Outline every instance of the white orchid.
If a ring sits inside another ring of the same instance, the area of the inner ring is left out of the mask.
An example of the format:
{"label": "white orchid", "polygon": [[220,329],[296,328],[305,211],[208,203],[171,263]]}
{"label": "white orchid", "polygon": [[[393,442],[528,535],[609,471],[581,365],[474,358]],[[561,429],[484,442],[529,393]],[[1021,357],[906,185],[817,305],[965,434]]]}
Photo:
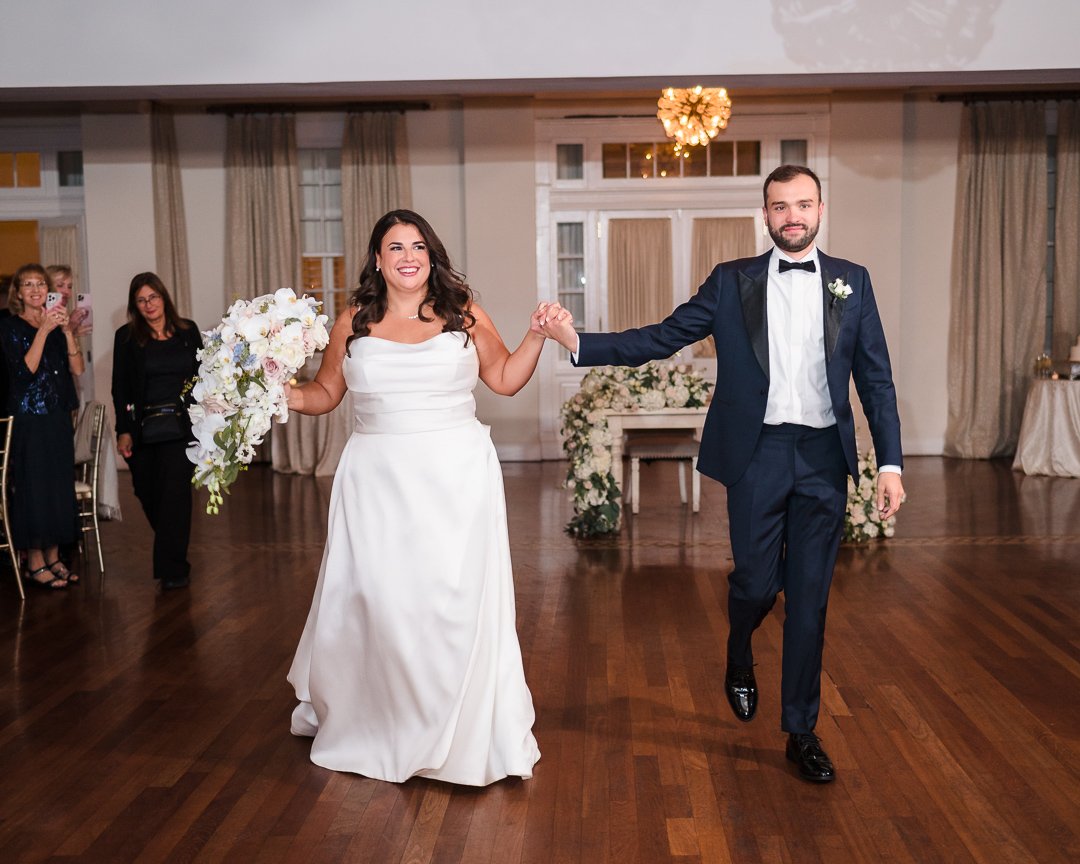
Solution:
{"label": "white orchid", "polygon": [[254,458],[255,450],[269,431],[275,418],[283,422],[289,417],[284,384],[308,358],[328,344],[327,316],[319,313],[320,302],[305,296],[298,299],[292,289],[281,289],[273,294],[232,303],[219,326],[205,334],[204,348],[199,352],[200,369],[191,394],[196,403],[189,409],[195,441],[187,451],[188,457],[196,466],[192,483],[198,487],[206,486],[211,494],[206,512],[217,513],[225,490]]}

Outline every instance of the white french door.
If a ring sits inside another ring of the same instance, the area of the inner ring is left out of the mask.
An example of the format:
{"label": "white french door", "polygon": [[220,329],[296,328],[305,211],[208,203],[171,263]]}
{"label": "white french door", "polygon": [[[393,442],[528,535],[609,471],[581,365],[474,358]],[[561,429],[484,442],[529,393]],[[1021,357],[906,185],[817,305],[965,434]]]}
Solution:
{"label": "white french door", "polygon": [[[665,308],[671,309],[691,296],[699,286],[691,283],[691,243],[694,218],[754,217],[759,251],[764,249],[761,209],[745,207],[728,209],[642,209],[570,210],[551,212],[547,233],[547,249],[542,236],[540,247],[548,262],[546,299],[556,298],[572,312],[579,331],[600,331],[609,329],[609,249],[610,223],[612,219],[667,219],[670,225],[672,255],[671,296],[663,298]],[[541,428],[541,449],[543,459],[561,459],[560,413],[562,404],[576,393],[585,371],[572,366],[568,352],[560,348],[545,353],[540,370]],[[694,358],[692,346],[681,353],[681,360],[695,362],[709,378],[716,372],[713,358]]]}

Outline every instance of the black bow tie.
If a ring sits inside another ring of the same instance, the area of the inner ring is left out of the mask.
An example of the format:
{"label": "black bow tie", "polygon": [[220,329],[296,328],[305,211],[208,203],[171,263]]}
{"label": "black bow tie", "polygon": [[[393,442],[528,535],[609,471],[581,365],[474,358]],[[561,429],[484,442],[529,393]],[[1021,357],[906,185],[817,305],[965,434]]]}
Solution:
{"label": "black bow tie", "polygon": [[815,261],[811,260],[799,262],[797,261],[790,261],[783,259],[778,259],[779,271],[781,274],[789,270],[797,269],[812,273],[816,273],[816,265]]}

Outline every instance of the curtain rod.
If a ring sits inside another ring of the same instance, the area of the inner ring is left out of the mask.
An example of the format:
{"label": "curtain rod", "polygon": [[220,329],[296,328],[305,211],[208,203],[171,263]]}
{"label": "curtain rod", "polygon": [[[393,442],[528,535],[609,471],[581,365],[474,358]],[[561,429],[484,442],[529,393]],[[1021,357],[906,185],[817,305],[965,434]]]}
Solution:
{"label": "curtain rod", "polygon": [[990,91],[983,93],[958,93],[940,94],[935,98],[939,102],[953,102],[960,101],[967,105],[976,102],[1007,101],[1064,101],[1080,99],[1080,91],[1070,90],[1059,91],[1024,91],[1006,92]]}
{"label": "curtain rod", "polygon": [[278,113],[342,112],[351,113],[425,111],[431,109],[431,104],[426,102],[394,101],[390,102],[282,103],[220,105],[210,105],[205,109],[208,114],[225,114],[229,115],[240,114],[265,113],[273,114]]}

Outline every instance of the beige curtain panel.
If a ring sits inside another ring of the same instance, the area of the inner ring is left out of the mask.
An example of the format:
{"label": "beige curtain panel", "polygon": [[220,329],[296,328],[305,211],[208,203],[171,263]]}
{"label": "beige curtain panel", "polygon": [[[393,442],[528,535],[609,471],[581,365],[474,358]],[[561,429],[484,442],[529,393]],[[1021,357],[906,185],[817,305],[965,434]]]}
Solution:
{"label": "beige curtain panel", "polygon": [[944,454],[974,459],[1013,454],[1016,448],[1027,389],[1035,357],[1043,350],[1046,312],[1047,174],[1045,107],[1044,102],[975,103],[964,108],[959,155],[953,253],[948,381],[949,404]]}
{"label": "beige curtain panel", "polygon": [[64,225],[62,226],[42,226],[40,230],[40,243],[42,263],[46,266],[65,265],[72,269],[73,291],[78,292],[85,290],[81,284],[80,261],[77,230],[74,225]]}
{"label": "beige curtain panel", "polygon": [[191,314],[191,300],[188,247],[182,186],[173,113],[155,106],[151,115],[151,150],[155,237],[156,269],[170,291],[180,314],[188,318]]}
{"label": "beige curtain panel", "polygon": [[[691,289],[695,290],[705,281],[716,265],[722,262],[754,255],[756,250],[753,217],[694,218],[692,227],[691,248]],[[715,342],[711,336],[693,346],[694,357],[716,357]]]}
{"label": "beige curtain panel", "polygon": [[608,264],[608,322],[601,328],[618,331],[654,323],[666,317],[673,310],[673,286],[671,220],[666,218],[651,219],[613,219],[609,221]]}
{"label": "beige curtain panel", "polygon": [[1080,108],[1080,101],[1060,101],[1058,108],[1056,215],[1055,246],[1055,274],[1053,312],[1053,359],[1066,361],[1070,349],[1080,335]]}
{"label": "beige curtain panel", "polygon": [[342,452],[351,434],[354,423],[350,395],[347,393],[337,408],[325,415],[309,416],[292,412],[286,424],[274,423],[272,427],[272,465],[275,472],[321,476],[331,476],[335,473]]}
{"label": "beige curtain panel", "polygon": [[226,270],[225,303],[230,305],[237,297],[250,298],[286,287],[300,288],[301,244],[300,220],[301,206],[294,115],[242,115],[229,118],[227,129],[226,165]]}
{"label": "beige curtain panel", "polygon": [[376,221],[391,209],[411,209],[411,186],[406,135],[405,117],[402,112],[366,112],[347,115],[342,148],[342,211],[345,262],[347,285],[355,289],[366,253],[371,231]]}

